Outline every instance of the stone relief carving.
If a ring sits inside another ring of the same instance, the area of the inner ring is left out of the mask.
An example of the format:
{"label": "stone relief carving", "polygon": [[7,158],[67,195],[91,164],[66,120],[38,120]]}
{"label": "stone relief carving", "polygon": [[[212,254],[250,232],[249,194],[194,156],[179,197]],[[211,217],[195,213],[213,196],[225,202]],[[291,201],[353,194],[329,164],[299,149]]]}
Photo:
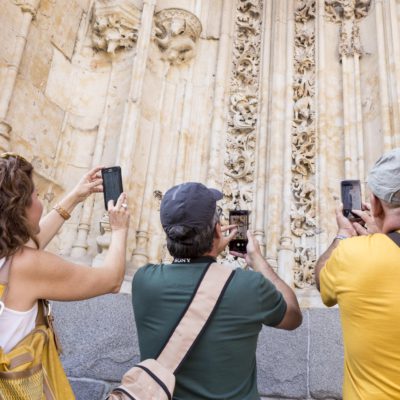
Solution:
{"label": "stone relief carving", "polygon": [[187,10],[171,8],[162,10],[155,15],[155,41],[162,53],[162,57],[172,65],[178,65],[186,63],[195,56],[196,44],[200,36],[202,30],[202,26],[198,18]]}
{"label": "stone relief carving", "polygon": [[315,0],[300,0],[297,2],[295,16],[295,21],[303,24],[315,17],[316,6],[315,1]]}
{"label": "stone relief carving", "polygon": [[223,206],[223,216],[227,218],[229,209],[251,209],[253,198],[254,168],[255,160],[255,130],[257,122],[258,108],[258,93],[261,51],[260,44],[261,40],[262,12],[262,0],[237,0],[236,5],[232,75],[230,85],[230,100],[228,126],[224,164],[224,174],[223,191],[224,195]]}
{"label": "stone relief carving", "polygon": [[297,287],[302,288],[313,285],[315,281],[315,275],[314,268],[316,261],[316,254],[314,248],[301,247],[297,247],[295,251],[295,261],[294,276]]}
{"label": "stone relief carving", "polygon": [[95,0],[92,24],[92,42],[95,49],[114,54],[118,49],[129,49],[133,47],[137,41],[140,17],[140,12],[132,3],[127,0]]}
{"label": "stone relief carving", "polygon": [[293,95],[292,160],[292,179],[291,184],[293,199],[291,211],[291,230],[296,239],[294,240],[295,252],[294,283],[296,287],[303,288],[314,284],[315,244],[316,213],[315,208],[315,157],[316,153],[315,124],[315,8],[315,1],[298,0],[295,9],[295,37]]}
{"label": "stone relief carving", "polygon": [[371,5],[371,0],[325,0],[325,14],[328,21],[337,23],[341,23],[340,33],[339,52],[340,56],[352,56],[356,54],[363,55],[363,49],[361,44],[359,24],[359,20],[367,16]]}

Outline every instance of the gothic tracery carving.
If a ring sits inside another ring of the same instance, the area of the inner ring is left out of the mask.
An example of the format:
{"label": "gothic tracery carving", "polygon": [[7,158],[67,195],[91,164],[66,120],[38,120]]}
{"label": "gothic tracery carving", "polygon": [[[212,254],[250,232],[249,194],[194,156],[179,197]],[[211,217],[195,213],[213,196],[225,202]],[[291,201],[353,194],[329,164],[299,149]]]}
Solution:
{"label": "gothic tracery carving", "polygon": [[112,54],[119,49],[131,49],[135,44],[138,37],[139,15],[139,10],[134,7],[131,2],[124,0],[96,0],[94,7],[94,11],[92,25],[92,40],[94,49],[105,51]]}
{"label": "gothic tracery carving", "polygon": [[262,0],[237,0],[234,36],[233,67],[231,82],[228,128],[224,165],[224,181],[223,185],[224,201],[224,216],[227,217],[227,210],[236,208],[251,209],[253,198],[254,166],[255,162],[255,130],[257,122],[258,104],[258,94],[261,47],[260,49],[262,16]]}
{"label": "gothic tracery carving", "polygon": [[163,58],[172,64],[179,65],[187,62],[195,56],[196,43],[200,36],[202,29],[201,23],[196,16],[186,10],[173,8],[175,9],[165,9],[159,12],[155,16],[155,41],[163,54]]}
{"label": "gothic tracery carving", "polygon": [[[296,238],[295,243],[295,253],[294,282],[296,287],[302,288],[314,284],[313,272],[315,261],[315,243],[314,238],[316,225],[315,202],[315,156],[316,152],[315,133],[315,0],[298,0],[296,5],[295,18],[295,36],[293,96],[292,161],[292,178],[291,185],[293,197],[293,202],[291,212],[291,232]],[[308,241],[307,245],[303,244]]]}

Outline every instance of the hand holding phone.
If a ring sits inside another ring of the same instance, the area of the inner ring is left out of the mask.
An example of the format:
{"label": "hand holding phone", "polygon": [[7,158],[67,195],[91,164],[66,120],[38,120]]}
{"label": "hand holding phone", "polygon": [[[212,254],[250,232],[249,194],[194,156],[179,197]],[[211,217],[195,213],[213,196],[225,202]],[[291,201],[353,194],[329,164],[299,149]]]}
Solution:
{"label": "hand holding phone", "polygon": [[343,215],[347,218],[352,222],[359,222],[363,220],[360,217],[352,212],[352,210],[362,210],[362,206],[361,185],[359,180],[342,180],[341,183],[341,197],[343,205]]}
{"label": "hand holding phone", "polygon": [[118,166],[113,166],[115,167],[104,168],[101,170],[103,181],[103,187],[105,206],[106,210],[108,210],[108,204],[109,200],[113,200],[115,205],[118,199],[123,191],[121,168]]}
{"label": "hand holding phone", "polygon": [[249,225],[249,210],[230,210],[229,213],[229,225],[237,225],[237,232],[235,236],[229,243],[229,250],[243,254],[246,253],[246,248],[248,241],[247,236],[247,232]]}

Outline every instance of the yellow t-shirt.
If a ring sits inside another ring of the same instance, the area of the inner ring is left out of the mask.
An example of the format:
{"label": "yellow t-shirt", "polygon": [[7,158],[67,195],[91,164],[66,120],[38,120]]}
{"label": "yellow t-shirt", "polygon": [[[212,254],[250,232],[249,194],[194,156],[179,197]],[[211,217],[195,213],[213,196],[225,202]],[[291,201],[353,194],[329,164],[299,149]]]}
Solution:
{"label": "yellow t-shirt", "polygon": [[344,364],[343,400],[391,400],[400,399],[400,247],[384,234],[355,237],[341,241],[327,262],[320,275],[321,298],[326,306],[339,305],[343,332],[345,358]]}

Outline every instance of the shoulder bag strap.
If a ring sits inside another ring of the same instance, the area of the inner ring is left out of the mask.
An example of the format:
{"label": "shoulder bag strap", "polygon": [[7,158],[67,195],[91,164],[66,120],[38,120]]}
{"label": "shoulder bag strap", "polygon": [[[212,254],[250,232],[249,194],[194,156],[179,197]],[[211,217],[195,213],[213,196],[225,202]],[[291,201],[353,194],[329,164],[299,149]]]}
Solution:
{"label": "shoulder bag strap", "polygon": [[178,370],[184,360],[204,331],[219,303],[227,287],[235,272],[230,267],[215,263],[212,263],[207,270],[203,278],[198,286],[194,296],[175,329],[157,359],[159,363],[174,373]]}
{"label": "shoulder bag strap", "polygon": [[390,238],[400,247],[400,233],[396,231],[394,231],[389,233],[386,235]]}
{"label": "shoulder bag strap", "polygon": [[6,259],[5,263],[4,264],[0,270],[0,282],[4,287],[4,289],[0,297],[0,316],[5,308],[5,304],[4,304],[6,296],[8,292],[8,283],[9,279],[10,269],[12,258],[11,256],[10,258]]}

